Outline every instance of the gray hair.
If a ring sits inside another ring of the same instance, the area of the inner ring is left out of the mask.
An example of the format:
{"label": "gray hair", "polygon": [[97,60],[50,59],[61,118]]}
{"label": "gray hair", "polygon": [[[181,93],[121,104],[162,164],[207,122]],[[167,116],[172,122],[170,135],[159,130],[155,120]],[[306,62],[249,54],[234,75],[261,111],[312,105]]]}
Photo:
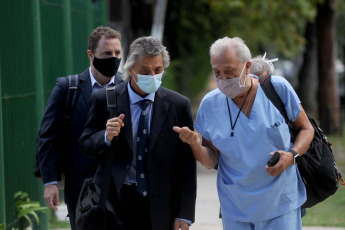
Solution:
{"label": "gray hair", "polygon": [[232,49],[235,49],[237,56],[238,60],[245,62],[245,61],[249,61],[251,58],[251,53],[249,49],[242,39],[237,37],[233,38],[225,37],[215,41],[211,46],[210,49],[210,56],[223,54],[224,53]]}
{"label": "gray hair", "polygon": [[252,62],[252,64],[250,68],[250,73],[255,75],[257,76],[261,76],[265,70],[266,70],[268,74],[272,75],[274,72],[274,65],[268,59],[264,58],[260,55],[259,55],[255,57],[251,60]]}
{"label": "gray hair", "polygon": [[161,54],[162,55],[163,63],[163,67],[166,68],[169,66],[170,62],[170,57],[168,52],[165,46],[157,39],[153,37],[149,36],[147,37],[142,37],[138,38],[134,41],[132,43],[130,46],[129,53],[126,62],[124,66],[124,72],[122,77],[124,81],[129,81],[130,77],[128,70],[132,68],[136,61],[138,56],[156,56]]}

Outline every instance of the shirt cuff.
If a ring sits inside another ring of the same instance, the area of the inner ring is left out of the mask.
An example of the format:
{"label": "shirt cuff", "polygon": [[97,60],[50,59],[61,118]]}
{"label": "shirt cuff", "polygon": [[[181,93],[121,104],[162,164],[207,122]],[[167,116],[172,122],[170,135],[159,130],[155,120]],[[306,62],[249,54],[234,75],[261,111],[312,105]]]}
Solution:
{"label": "shirt cuff", "polygon": [[111,146],[111,142],[108,140],[106,136],[107,132],[105,130],[104,137],[104,141],[107,146]]}
{"label": "shirt cuff", "polygon": [[53,184],[57,184],[57,181],[53,181],[51,182],[45,183],[44,186],[52,185]]}
{"label": "shirt cuff", "polygon": [[181,220],[187,222],[189,225],[190,227],[192,225],[192,221],[180,218],[175,218],[176,221],[176,219]]}

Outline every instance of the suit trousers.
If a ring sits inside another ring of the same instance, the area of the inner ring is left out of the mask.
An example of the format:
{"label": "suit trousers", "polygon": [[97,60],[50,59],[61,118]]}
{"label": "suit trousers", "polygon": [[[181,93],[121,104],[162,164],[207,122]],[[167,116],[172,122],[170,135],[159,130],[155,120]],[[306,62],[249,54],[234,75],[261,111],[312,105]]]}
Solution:
{"label": "suit trousers", "polygon": [[120,193],[121,199],[121,217],[125,224],[125,230],[152,230],[149,199],[149,195],[145,196],[141,196],[137,191],[135,184],[129,185],[124,184],[121,189]]}
{"label": "suit trousers", "polygon": [[76,208],[74,205],[72,208],[72,205],[67,205],[68,212],[68,216],[71,228],[71,230],[77,230],[75,219],[75,214]]}

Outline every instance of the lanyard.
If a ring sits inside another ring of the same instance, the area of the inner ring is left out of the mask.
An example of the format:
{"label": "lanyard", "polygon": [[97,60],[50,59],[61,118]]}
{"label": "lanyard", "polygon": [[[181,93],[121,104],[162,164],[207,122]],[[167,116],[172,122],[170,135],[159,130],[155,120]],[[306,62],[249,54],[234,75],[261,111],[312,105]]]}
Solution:
{"label": "lanyard", "polygon": [[248,96],[252,89],[253,85],[253,81],[251,81],[251,86],[248,92],[242,105],[241,106],[241,107],[236,117],[234,125],[232,122],[232,118],[229,105],[228,98],[227,96],[226,99],[228,110],[229,115],[230,119],[231,131],[231,136],[235,135],[234,134],[234,129],[238,119],[240,113],[246,101]]}

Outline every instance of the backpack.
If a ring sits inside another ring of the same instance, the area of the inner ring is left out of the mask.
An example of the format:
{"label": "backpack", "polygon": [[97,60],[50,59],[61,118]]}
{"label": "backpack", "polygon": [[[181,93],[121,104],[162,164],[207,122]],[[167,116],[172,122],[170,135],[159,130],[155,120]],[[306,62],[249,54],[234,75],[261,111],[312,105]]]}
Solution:
{"label": "backpack", "polygon": [[[315,131],[314,137],[308,149],[301,157],[297,165],[299,171],[306,188],[307,196],[307,201],[302,206],[302,208],[309,208],[324,200],[335,193],[339,186],[339,180],[342,185],[345,185],[345,184],[335,162],[334,156],[332,150],[332,145],[313,119],[308,117]],[[296,135],[292,122],[288,118],[284,105],[279,96],[276,92],[272,84],[270,75],[259,77],[259,82],[267,97],[280,112],[284,118],[289,127],[289,129],[293,142]]]}
{"label": "backpack", "polygon": [[[79,77],[77,74],[72,76],[70,75],[65,77],[66,79],[66,87],[67,91],[65,107],[65,113],[63,121],[63,125],[65,130],[66,130],[70,129],[71,123],[71,119],[75,109],[78,99],[80,90],[79,87]],[[37,179],[41,180],[41,173],[39,163],[38,154],[38,138],[40,135],[40,131],[36,139],[36,159],[34,169],[34,175]],[[58,187],[63,189],[64,185],[64,173],[66,169],[66,165],[64,165],[65,160],[61,160],[64,158],[64,154],[60,154],[59,159],[59,165],[61,173],[61,181],[58,182]],[[66,139],[71,139],[69,138],[64,137],[64,141]],[[71,145],[67,145],[67,149],[69,146]]]}

